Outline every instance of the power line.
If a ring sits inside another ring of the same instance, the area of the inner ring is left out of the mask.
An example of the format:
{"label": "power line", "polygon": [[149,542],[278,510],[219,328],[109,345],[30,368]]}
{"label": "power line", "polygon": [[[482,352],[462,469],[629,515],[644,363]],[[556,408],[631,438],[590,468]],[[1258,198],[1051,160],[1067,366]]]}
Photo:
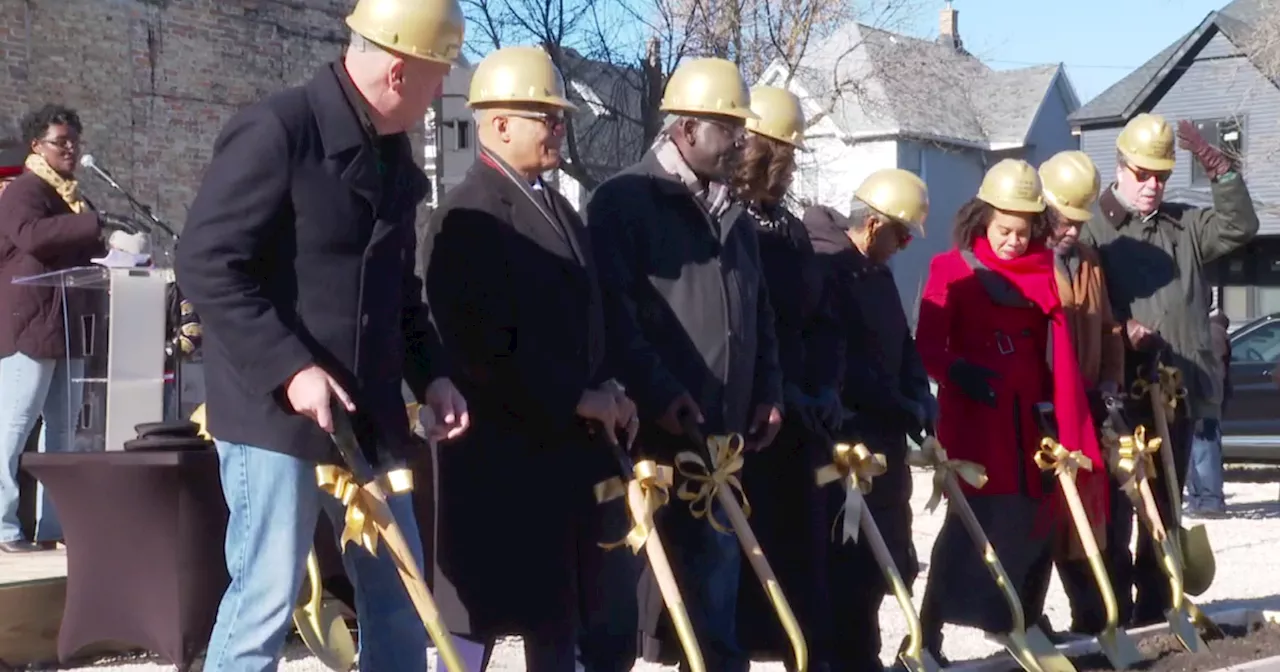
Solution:
{"label": "power line", "polygon": [[[1136,70],[1138,66],[1094,64],[1063,63],[1067,67],[1081,69],[1111,69],[1131,71]],[[1046,65],[1044,62],[1028,62],[999,59],[989,59],[983,58],[982,61],[988,63],[1028,66]]]}

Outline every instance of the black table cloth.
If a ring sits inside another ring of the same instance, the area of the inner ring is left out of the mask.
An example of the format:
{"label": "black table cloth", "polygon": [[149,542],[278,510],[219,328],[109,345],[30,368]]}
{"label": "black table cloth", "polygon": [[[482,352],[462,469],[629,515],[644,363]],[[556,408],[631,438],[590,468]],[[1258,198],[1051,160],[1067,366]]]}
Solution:
{"label": "black table cloth", "polygon": [[58,639],[58,656],[65,663],[89,643],[112,641],[136,645],[157,654],[181,670],[186,670],[207,644],[219,602],[228,582],[223,551],[227,512],[220,484],[217,454],[212,449],[164,452],[108,452],[24,454],[21,465],[46,487],[61,519],[68,552],[67,598]]}

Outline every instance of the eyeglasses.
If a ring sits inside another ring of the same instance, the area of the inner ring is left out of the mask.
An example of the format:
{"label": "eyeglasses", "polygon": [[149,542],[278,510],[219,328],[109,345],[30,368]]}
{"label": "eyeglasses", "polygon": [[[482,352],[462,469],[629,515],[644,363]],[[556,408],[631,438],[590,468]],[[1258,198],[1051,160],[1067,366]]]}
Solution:
{"label": "eyeglasses", "polygon": [[66,150],[76,149],[81,146],[81,141],[77,138],[61,137],[63,138],[42,138],[39,142],[59,149]]}
{"label": "eyeglasses", "polygon": [[1171,175],[1171,171],[1153,171],[1136,167],[1131,165],[1125,164],[1125,168],[1132,174],[1139,183],[1146,183],[1154,178],[1158,182],[1163,184],[1168,181]]}
{"label": "eyeglasses", "polygon": [[526,119],[540,122],[552,132],[556,132],[562,129],[566,123],[566,119],[563,114],[553,113],[527,112],[505,112],[504,116]]}

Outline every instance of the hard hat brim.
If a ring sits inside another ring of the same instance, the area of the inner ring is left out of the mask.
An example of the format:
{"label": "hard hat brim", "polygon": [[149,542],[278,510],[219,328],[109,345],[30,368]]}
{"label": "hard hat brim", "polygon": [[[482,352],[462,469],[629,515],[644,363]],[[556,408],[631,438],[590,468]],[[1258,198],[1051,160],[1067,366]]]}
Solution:
{"label": "hard hat brim", "polygon": [[576,113],[578,106],[565,98],[554,97],[536,99],[514,98],[498,100],[489,99],[478,103],[467,102],[467,107],[471,109],[501,109],[513,106],[528,106],[539,105],[553,107]]}
{"label": "hard hat brim", "polygon": [[660,111],[674,114],[678,116],[686,116],[695,118],[704,117],[715,117],[734,118],[744,120],[758,120],[759,116],[747,108],[739,108],[732,110],[720,110],[712,111],[682,106],[667,106],[665,105],[660,107]]}
{"label": "hard hat brim", "polygon": [[1163,159],[1142,156],[1122,150],[1121,151],[1125,158],[1127,163],[1142,169],[1156,171],[1170,171],[1174,169],[1176,162],[1175,158]]}
{"label": "hard hat brim", "polygon": [[810,151],[802,140],[795,140],[783,138],[775,134],[769,133],[753,128],[747,128],[747,131],[755,135],[779,142],[793,147],[800,151],[806,152]]}

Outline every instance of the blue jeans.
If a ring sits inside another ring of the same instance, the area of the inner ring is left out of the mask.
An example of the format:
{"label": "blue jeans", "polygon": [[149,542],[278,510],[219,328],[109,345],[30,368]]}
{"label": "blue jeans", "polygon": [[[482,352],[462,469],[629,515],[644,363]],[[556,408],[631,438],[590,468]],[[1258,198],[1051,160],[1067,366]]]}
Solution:
{"label": "blue jeans", "polygon": [[1222,447],[1222,439],[1219,421],[1212,419],[1202,420],[1203,430],[1194,435],[1191,446],[1187,483],[1187,505],[1191,511],[1225,512],[1224,485]]}
{"label": "blue jeans", "polygon": [[[305,560],[312,546],[320,510],[326,510],[339,534],[344,522],[340,503],[317,488],[314,463],[256,447],[217,441],[222,485],[229,513],[225,552],[230,583],[223,596],[207,651],[204,669],[208,672],[264,672],[276,670],[305,570]],[[377,557],[352,544],[345,549],[344,566],[354,586],[360,631],[360,669],[365,672],[396,672],[426,670],[427,635],[396,570],[385,544],[379,544]],[[422,549],[409,494],[390,497],[391,508],[421,567]]]}
{"label": "blue jeans", "polygon": [[[742,554],[737,536],[731,532],[726,534],[717,531],[704,519],[684,522],[692,523],[697,531],[695,538],[682,539],[683,544],[673,544],[667,547],[672,565],[679,565],[678,574],[690,578],[680,585],[694,630],[703,649],[707,668],[719,672],[747,672],[750,662],[738,643],[736,629],[738,596]],[[715,515],[726,524],[727,518],[716,502]],[[672,515],[688,516],[687,508]],[[681,670],[689,669],[682,663]]]}
{"label": "blue jeans", "polygon": [[[23,537],[18,516],[19,491],[17,479],[20,456],[28,437],[38,418],[43,418],[38,445],[39,452],[65,452],[74,450],[75,432],[82,404],[84,360],[52,359],[33,359],[20,352],[0,359],[0,542],[20,541]],[[49,497],[42,485],[38,489],[35,541],[60,541],[62,536],[61,526]]]}

